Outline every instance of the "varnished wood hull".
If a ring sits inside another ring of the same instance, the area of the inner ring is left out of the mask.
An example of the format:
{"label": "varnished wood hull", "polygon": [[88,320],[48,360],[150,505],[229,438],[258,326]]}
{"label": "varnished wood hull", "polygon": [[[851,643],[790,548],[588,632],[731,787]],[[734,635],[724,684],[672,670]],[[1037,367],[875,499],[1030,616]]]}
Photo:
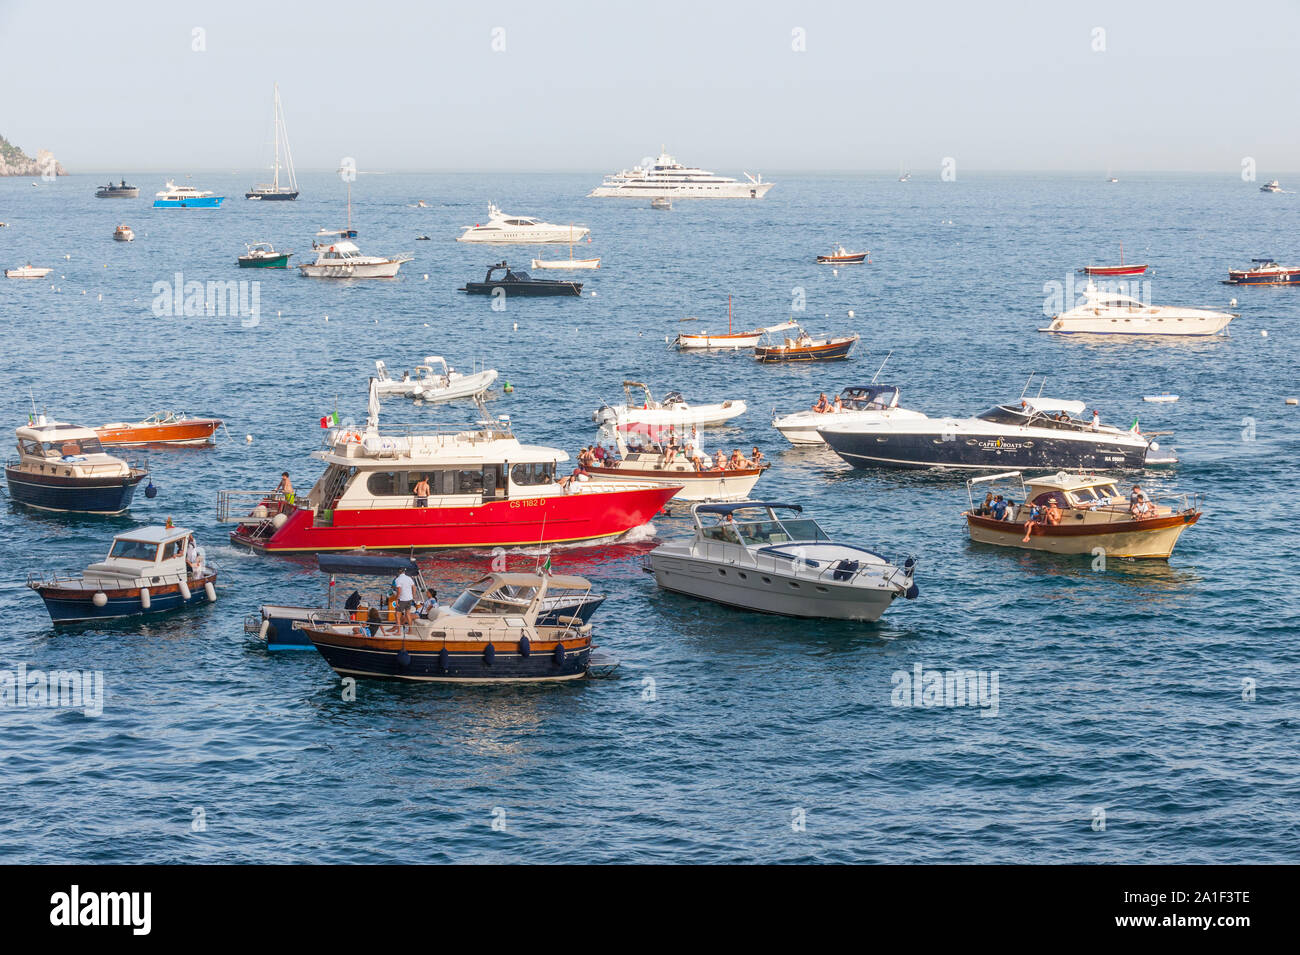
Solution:
{"label": "varnished wood hull", "polygon": [[1002,521],[966,512],[970,539],[975,542],[1068,555],[1096,555],[1098,547],[1106,557],[1134,559],[1168,559],[1182,531],[1199,521],[1201,511],[1188,511],[1183,513],[1139,520],[1124,520],[1107,523],[1069,523],[1069,514],[1056,526],[1036,525],[1028,542],[1024,542],[1024,523],[1012,521]]}

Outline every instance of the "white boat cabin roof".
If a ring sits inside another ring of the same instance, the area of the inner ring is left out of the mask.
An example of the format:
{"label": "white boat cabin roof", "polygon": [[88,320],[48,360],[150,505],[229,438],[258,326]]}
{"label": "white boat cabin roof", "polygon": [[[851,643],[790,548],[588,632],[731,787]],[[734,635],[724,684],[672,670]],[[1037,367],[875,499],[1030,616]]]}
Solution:
{"label": "white boat cabin roof", "polygon": [[163,525],[148,525],[114,535],[114,541],[126,541],[139,542],[154,545],[187,538],[194,532],[190,529],[176,526],[170,527]]}
{"label": "white boat cabin roof", "polygon": [[395,437],[364,430],[337,429],[327,440],[327,447],[312,455],[329,463],[362,469],[393,470],[466,466],[477,468],[485,464],[506,463],[513,464],[557,463],[569,460],[569,454],[562,449],[520,443],[511,433],[469,428],[461,430]]}
{"label": "white boat cabin roof", "polygon": [[16,429],[16,436],[20,441],[25,439],[30,441],[49,442],[64,440],[84,440],[93,439],[98,440],[98,434],[92,429],[86,427],[57,422],[48,422],[23,426]]}
{"label": "white boat cabin roof", "polygon": [[1048,490],[1073,491],[1104,486],[1112,486],[1116,484],[1116,480],[1112,477],[1100,475],[1087,475],[1060,472],[1054,475],[1042,476],[1036,476],[1025,481],[1026,487],[1030,489],[1031,496],[1037,489]]}

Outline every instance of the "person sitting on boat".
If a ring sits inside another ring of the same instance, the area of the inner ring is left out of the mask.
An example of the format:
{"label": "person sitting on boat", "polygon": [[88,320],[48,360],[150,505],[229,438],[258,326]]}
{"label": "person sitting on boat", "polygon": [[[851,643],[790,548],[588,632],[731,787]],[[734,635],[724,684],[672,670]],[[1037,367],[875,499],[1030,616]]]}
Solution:
{"label": "person sitting on boat", "polygon": [[281,479],[274,492],[274,496],[283,500],[290,505],[294,504],[295,494],[293,486],[287,471],[282,473]]}
{"label": "person sitting on boat", "polygon": [[594,460],[599,464],[603,464],[608,456],[607,452],[603,445],[596,445],[592,453]]}
{"label": "person sitting on boat", "polygon": [[1026,532],[1021,542],[1028,543],[1033,532],[1034,526],[1042,522],[1042,509],[1035,504],[1031,509],[1030,515],[1024,526]]}
{"label": "person sitting on boat", "polygon": [[817,413],[828,413],[831,409],[830,403],[825,393],[820,393],[818,400],[813,406],[812,410]]}
{"label": "person sitting on boat", "polygon": [[574,481],[581,480],[589,476],[579,462],[579,466],[575,467],[569,476],[560,480],[560,486],[567,492]]}
{"label": "person sitting on boat", "polygon": [[1134,484],[1131,490],[1129,501],[1129,511],[1132,517],[1139,517],[1142,510],[1142,503],[1144,499],[1144,495],[1139,484]]}
{"label": "person sitting on boat", "polygon": [[987,515],[991,512],[993,503],[995,498],[993,493],[989,492],[982,503],[977,509],[977,514],[982,515]]}
{"label": "person sitting on boat", "polygon": [[432,588],[427,588],[427,595],[420,608],[419,612],[419,616],[424,619],[430,619],[436,615],[437,605],[437,596],[436,591]]}
{"label": "person sitting on boat", "polygon": [[801,346],[805,346],[813,342],[811,337],[805,330],[801,329],[795,343]]}
{"label": "person sitting on boat", "polygon": [[742,469],[746,463],[738,448],[734,449],[727,464],[727,469],[732,470]]}
{"label": "person sitting on boat", "polygon": [[719,449],[714,457],[713,470],[724,470],[726,463],[726,457],[722,449]]}
{"label": "person sitting on boat", "polygon": [[678,444],[676,434],[671,434],[663,453],[663,466],[670,466],[673,462],[678,452]]}
{"label": "person sitting on boat", "polygon": [[764,467],[763,454],[757,446],[753,446],[751,457],[753,467]]}
{"label": "person sitting on boat", "polygon": [[414,506],[418,508],[427,508],[430,494],[430,486],[426,475],[421,475],[419,480],[415,486],[413,492],[415,499]]}
{"label": "person sitting on boat", "polygon": [[831,413],[839,413],[844,410],[842,400],[840,395],[837,395],[834,399],[831,409]]}
{"label": "person sitting on boat", "polygon": [[989,513],[997,520],[1002,521],[1005,517],[1007,507],[1007,503],[1001,494],[997,494],[994,498],[992,502],[989,506]]}

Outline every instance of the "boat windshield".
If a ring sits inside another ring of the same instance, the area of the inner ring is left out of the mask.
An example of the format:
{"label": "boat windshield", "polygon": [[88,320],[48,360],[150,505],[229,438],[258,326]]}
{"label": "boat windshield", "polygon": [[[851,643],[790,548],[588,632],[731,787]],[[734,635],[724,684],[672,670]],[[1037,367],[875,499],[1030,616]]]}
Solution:
{"label": "boat windshield", "polygon": [[452,612],[464,615],[498,615],[523,613],[530,606],[536,593],[536,587],[505,586],[490,590],[491,584],[485,583],[470,588],[461,594],[450,607]]}
{"label": "boat windshield", "polygon": [[38,454],[48,457],[73,457],[83,455],[103,453],[103,447],[98,437],[82,437],[43,442],[23,442],[23,450],[32,454]]}
{"label": "boat windshield", "polygon": [[134,560],[152,562],[156,559],[159,545],[156,543],[123,539],[115,539],[109,554],[109,558]]}
{"label": "boat windshield", "polygon": [[729,523],[725,522],[703,529],[704,537],[715,540],[734,541],[737,536],[745,546],[765,546],[795,542],[830,541],[829,537],[814,520],[807,518],[790,518],[781,520],[764,520]]}

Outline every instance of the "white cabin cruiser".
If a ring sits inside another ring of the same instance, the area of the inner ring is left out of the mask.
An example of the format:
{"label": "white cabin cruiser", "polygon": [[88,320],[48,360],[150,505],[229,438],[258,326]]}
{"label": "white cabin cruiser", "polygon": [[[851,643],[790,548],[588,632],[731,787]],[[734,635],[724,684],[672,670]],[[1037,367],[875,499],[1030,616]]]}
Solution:
{"label": "white cabin cruiser", "polygon": [[415,366],[413,372],[404,372],[400,379],[393,379],[382,360],[376,360],[376,389],[381,397],[397,395],[433,403],[476,397],[486,392],[496,380],[498,373],[495,369],[488,369],[466,375],[453,369],[442,356],[426,356],[422,364]]}
{"label": "white cabin cruiser", "polygon": [[51,273],[54,269],[46,267],[36,267],[29,264],[12,269],[6,269],[4,274],[6,278],[15,279],[42,279]]}
{"label": "white cabin cruiser", "polygon": [[762,199],[773,186],[773,182],[763,182],[762,177],[745,174],[747,181],[741,182],[733,178],[718,176],[711,172],[697,167],[686,167],[662,150],[658,159],[645,165],[638,165],[605,178],[601,185],[589,193],[589,197],[618,197],[642,199],[720,199],[725,198]]}
{"label": "white cabin cruiser", "polygon": [[504,244],[555,244],[579,241],[588,235],[590,230],[582,226],[550,224],[532,217],[508,215],[493,203],[488,205],[488,223],[465,227],[457,242]]}
{"label": "white cabin cruiser", "polygon": [[838,408],[833,403],[828,410],[820,411],[813,409],[778,416],[773,414],[772,425],[794,445],[826,445],[818,429],[833,424],[843,424],[885,416],[903,419],[921,419],[927,417],[921,413],[898,407],[899,390],[895,385],[864,385],[845,387],[838,397]]}
{"label": "white cabin cruiser", "polygon": [[1095,334],[1185,336],[1209,336],[1221,332],[1237,315],[1233,313],[1188,307],[1144,305],[1139,299],[1127,295],[1100,290],[1090,283],[1084,291],[1085,302],[1054,317],[1050,325],[1038,331],[1066,334]]}
{"label": "white cabin cruiser", "polygon": [[[747,406],[743,400],[728,400],[717,403],[698,405],[688,404],[679,392],[669,392],[661,402],[654,399],[647,384],[626,379],[623,383],[626,400],[624,404],[612,406],[603,405],[592,414],[593,420],[601,424],[612,424],[618,427],[637,425],[665,428],[689,429],[692,425],[701,426],[720,425],[745,413]],[[634,389],[640,390],[642,397],[639,402],[633,397]]]}
{"label": "white cabin cruiser", "polygon": [[1140,469],[1152,465],[1177,463],[1172,450],[1161,452],[1159,443],[1136,429],[1123,430],[1079,417],[1087,407],[1084,402],[1023,396],[1019,401],[995,407],[973,418],[931,418],[924,415],[898,419],[885,416],[828,424],[818,429],[825,442],[843,459],[857,468],[953,469],[1082,470]]}
{"label": "white cabin cruiser", "polygon": [[[801,505],[749,501],[730,504],[698,504],[693,507],[694,537],[689,541],[665,543],[648,555],[649,568],[661,588],[739,608],[793,617],[877,621],[897,596],[914,599],[919,591],[913,579],[915,560],[911,556],[896,564],[867,548],[835,542],[812,518],[803,517]],[[701,515],[717,515],[717,522],[705,527]]]}
{"label": "white cabin cruiser", "polygon": [[342,230],[317,232],[320,236],[333,237],[319,243],[312,242],[317,254],[315,262],[298,265],[301,272],[305,277],[339,279],[370,278],[391,278],[396,276],[401,265],[412,260],[414,255],[404,253],[394,256],[379,256],[363,254],[349,236],[350,230]]}

